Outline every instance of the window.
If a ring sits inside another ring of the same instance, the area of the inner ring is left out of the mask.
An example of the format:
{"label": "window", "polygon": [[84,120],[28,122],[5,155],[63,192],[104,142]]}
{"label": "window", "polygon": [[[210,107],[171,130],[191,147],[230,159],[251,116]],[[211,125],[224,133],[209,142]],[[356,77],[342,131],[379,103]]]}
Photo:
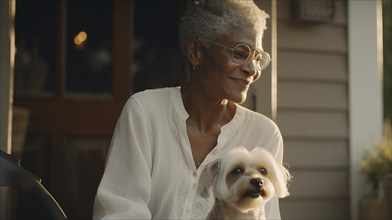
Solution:
{"label": "window", "polygon": [[113,37],[114,7],[115,1],[95,0],[93,5],[91,1],[64,1],[58,0],[48,1],[17,0],[16,5],[16,16],[15,20],[16,34],[15,81],[15,95],[39,95],[75,93],[111,94],[113,90]]}

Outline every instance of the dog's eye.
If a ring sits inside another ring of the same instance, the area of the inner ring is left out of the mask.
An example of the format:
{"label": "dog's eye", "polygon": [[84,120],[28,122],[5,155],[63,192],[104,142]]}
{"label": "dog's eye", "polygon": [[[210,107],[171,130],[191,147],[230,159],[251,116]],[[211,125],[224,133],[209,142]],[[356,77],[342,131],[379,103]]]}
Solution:
{"label": "dog's eye", "polygon": [[263,168],[260,168],[259,172],[264,175],[267,175],[267,169]]}
{"label": "dog's eye", "polygon": [[243,169],[238,167],[234,169],[231,171],[231,174],[236,175],[242,173],[243,173]]}

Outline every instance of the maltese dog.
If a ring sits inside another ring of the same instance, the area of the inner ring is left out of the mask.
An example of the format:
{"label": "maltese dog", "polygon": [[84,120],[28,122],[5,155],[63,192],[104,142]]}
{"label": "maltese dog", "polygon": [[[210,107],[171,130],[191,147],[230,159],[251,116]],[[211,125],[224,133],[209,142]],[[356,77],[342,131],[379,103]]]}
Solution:
{"label": "maltese dog", "polygon": [[211,187],[215,198],[215,202],[214,206],[208,215],[206,219],[265,219],[264,207],[267,201],[275,196],[283,198],[289,195],[288,191],[287,184],[291,179],[291,175],[287,169],[276,161],[272,154],[263,148],[256,148],[250,151],[243,147],[238,147],[229,151],[220,158],[206,165],[206,166],[200,175],[199,184],[197,191],[199,195],[206,198],[209,194],[209,190]]}

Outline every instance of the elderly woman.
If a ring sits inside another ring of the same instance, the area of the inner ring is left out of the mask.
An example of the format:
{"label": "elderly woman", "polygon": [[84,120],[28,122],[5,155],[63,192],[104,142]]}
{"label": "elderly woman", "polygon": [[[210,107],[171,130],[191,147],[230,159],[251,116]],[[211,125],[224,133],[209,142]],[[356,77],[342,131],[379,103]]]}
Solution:
{"label": "elderly woman", "polygon": [[[261,72],[269,63],[270,57],[262,48],[262,39],[268,15],[249,0],[199,0],[187,10],[180,27],[180,43],[191,68],[190,79],[186,86],[148,90],[133,95],[125,105],[116,125],[106,165],[105,171],[97,192],[94,207],[94,219],[202,219],[206,217],[214,202],[213,197],[203,198],[196,194],[198,176],[205,165],[217,158],[224,152],[240,145],[250,149],[259,146],[264,147],[273,154],[281,164],[283,156],[283,143],[279,129],[271,120],[260,114],[247,109],[238,104],[244,103],[250,85],[260,78]],[[266,219],[280,219],[278,199],[274,198],[266,207]]]}

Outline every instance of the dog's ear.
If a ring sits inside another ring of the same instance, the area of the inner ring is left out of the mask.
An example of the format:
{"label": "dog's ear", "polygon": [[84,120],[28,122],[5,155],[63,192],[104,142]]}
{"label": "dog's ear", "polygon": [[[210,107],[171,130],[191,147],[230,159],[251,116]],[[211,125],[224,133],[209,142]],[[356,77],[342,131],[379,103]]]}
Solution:
{"label": "dog's ear", "polygon": [[273,171],[274,172],[268,172],[269,174],[270,179],[275,188],[276,192],[276,194],[279,198],[283,198],[289,195],[288,188],[288,182],[290,182],[292,177],[288,170],[286,167],[276,161],[275,157],[268,151],[266,149],[258,147],[259,148],[255,148],[252,152],[257,152],[257,156],[261,158],[264,158],[265,161],[268,161],[268,163]]}
{"label": "dog's ear", "polygon": [[278,169],[277,170],[276,177],[276,181],[274,184],[276,189],[276,193],[279,198],[283,198],[289,195],[288,188],[288,184],[291,180],[292,177],[288,170],[284,165],[280,164],[276,164]]}
{"label": "dog's ear", "polygon": [[203,169],[201,174],[200,174],[198,187],[197,192],[201,197],[207,198],[209,195],[209,189],[212,185],[216,178],[218,174],[219,167],[220,161],[218,158],[217,160],[213,161],[205,166],[205,168]]}

